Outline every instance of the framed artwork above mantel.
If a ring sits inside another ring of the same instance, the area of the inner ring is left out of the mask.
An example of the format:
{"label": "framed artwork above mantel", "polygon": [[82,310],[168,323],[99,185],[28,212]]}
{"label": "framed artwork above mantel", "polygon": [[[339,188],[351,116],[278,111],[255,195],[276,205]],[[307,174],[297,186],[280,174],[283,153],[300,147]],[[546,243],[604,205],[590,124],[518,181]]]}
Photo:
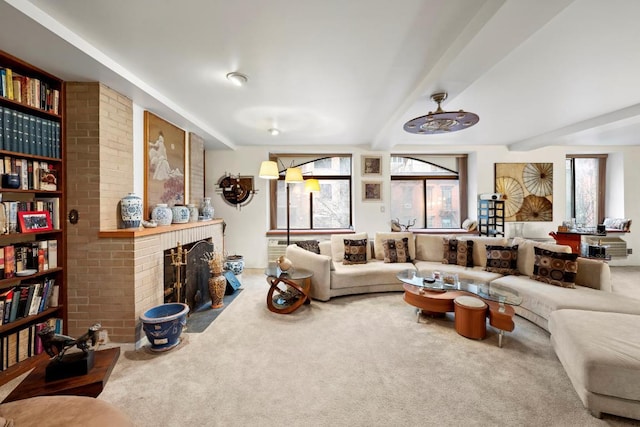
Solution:
{"label": "framed artwork above mantel", "polygon": [[160,203],[166,203],[169,207],[185,203],[185,145],[186,132],[183,130],[148,111],[144,111],[144,120],[145,165],[144,174],[144,218],[149,218],[153,207]]}

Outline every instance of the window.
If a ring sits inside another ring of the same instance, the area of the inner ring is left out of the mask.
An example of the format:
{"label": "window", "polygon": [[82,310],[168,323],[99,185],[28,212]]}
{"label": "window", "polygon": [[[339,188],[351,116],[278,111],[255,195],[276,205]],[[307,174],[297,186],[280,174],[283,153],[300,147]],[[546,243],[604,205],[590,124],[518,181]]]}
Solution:
{"label": "window", "polygon": [[565,209],[567,221],[575,217],[576,223],[584,227],[594,227],[604,219],[604,212],[606,165],[607,155],[568,155],[566,159],[566,205]]}
{"label": "window", "polygon": [[401,224],[405,224],[415,221],[414,228],[433,229],[461,228],[462,218],[467,218],[466,191],[466,156],[391,156],[391,217],[399,219]]}
{"label": "window", "polygon": [[352,168],[350,155],[337,155],[328,157],[315,155],[279,155],[271,159],[277,161],[281,168],[280,178],[275,182],[271,200],[272,208],[271,229],[287,230],[287,186],[284,181],[285,169],[293,165],[301,168],[305,178],[313,178],[318,179],[320,186],[320,191],[315,193],[306,192],[304,184],[289,184],[290,209],[290,230],[346,229],[352,226],[352,215],[351,174]]}

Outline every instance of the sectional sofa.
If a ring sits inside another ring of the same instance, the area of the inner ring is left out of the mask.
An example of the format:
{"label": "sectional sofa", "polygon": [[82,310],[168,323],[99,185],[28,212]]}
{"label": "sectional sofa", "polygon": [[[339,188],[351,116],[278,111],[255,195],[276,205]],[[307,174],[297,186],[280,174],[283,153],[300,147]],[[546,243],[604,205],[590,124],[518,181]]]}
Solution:
{"label": "sectional sofa", "polygon": [[[638,332],[640,323],[640,301],[612,293],[611,276],[608,264],[602,261],[578,257],[573,264],[577,269],[573,274],[571,287],[553,285],[545,282],[553,282],[539,275],[548,260],[542,253],[558,257],[571,253],[571,247],[519,238],[485,237],[470,235],[431,235],[406,232],[376,232],[372,239],[367,233],[335,234],[328,240],[319,242],[316,252],[292,244],[286,248],[286,255],[294,265],[313,271],[310,294],[313,299],[324,301],[344,295],[403,290],[402,284],[396,277],[402,270],[413,269],[421,276],[426,277],[436,272],[457,274],[460,279],[471,279],[478,283],[503,285],[519,293],[522,298],[522,305],[515,307],[516,313],[551,333],[551,341],[558,356],[585,406],[597,417],[604,412],[640,420],[640,349]],[[351,264],[345,263],[345,240],[350,241],[368,241],[362,263]],[[385,248],[392,241],[404,241],[410,261],[399,257],[398,262],[391,262]],[[493,266],[495,247],[506,251],[510,245],[513,258],[502,264],[503,268],[487,268],[488,255]],[[448,242],[464,242],[466,249],[452,255],[444,240]],[[589,339],[566,339],[576,330]],[[604,350],[599,342],[616,344]],[[585,328],[584,318],[595,319],[587,323],[590,329]],[[608,326],[599,328],[598,320]],[[608,376],[615,378],[612,383],[607,381]]]}

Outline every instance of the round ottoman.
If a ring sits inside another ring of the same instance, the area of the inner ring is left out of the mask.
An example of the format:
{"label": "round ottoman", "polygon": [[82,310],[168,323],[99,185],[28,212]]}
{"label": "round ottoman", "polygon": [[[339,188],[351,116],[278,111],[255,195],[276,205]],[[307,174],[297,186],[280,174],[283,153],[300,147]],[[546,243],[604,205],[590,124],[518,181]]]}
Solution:
{"label": "round ottoman", "polygon": [[473,339],[484,339],[486,335],[486,316],[487,304],[479,298],[471,296],[459,296],[454,299],[455,327],[457,333],[465,337]]}

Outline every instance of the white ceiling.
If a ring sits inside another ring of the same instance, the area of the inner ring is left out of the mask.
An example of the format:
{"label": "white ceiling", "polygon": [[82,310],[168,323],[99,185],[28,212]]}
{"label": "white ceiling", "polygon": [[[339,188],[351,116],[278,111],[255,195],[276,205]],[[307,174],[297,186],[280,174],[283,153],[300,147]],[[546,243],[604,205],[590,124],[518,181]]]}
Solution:
{"label": "white ceiling", "polygon": [[[640,0],[287,0],[186,0],[178,2],[151,0],[0,0],[0,48],[70,81],[98,80],[132,98],[137,104],[205,138],[208,149],[247,146],[358,145],[383,152],[397,146],[439,146],[506,145],[513,150],[529,150],[548,145],[640,145],[640,53]],[[450,94],[442,106],[446,110],[464,109],[479,114],[480,122],[470,129],[446,135],[412,135],[401,128],[406,121],[436,109],[429,95],[442,89]],[[230,85],[224,75],[235,70],[249,75],[249,83],[241,88]],[[276,138],[266,131],[273,126],[283,130]]]}

